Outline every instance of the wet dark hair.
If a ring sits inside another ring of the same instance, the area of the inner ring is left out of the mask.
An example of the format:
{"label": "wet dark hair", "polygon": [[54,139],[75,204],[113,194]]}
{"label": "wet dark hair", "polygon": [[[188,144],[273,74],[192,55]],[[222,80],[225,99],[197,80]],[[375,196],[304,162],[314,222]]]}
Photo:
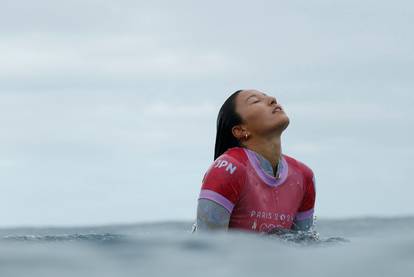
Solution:
{"label": "wet dark hair", "polygon": [[232,127],[241,123],[242,123],[242,119],[236,111],[235,99],[239,93],[244,90],[238,90],[230,95],[224,103],[221,108],[218,114],[217,121],[217,129],[215,145],[214,161],[227,150],[233,147],[240,146],[239,141],[233,136],[232,131]]}

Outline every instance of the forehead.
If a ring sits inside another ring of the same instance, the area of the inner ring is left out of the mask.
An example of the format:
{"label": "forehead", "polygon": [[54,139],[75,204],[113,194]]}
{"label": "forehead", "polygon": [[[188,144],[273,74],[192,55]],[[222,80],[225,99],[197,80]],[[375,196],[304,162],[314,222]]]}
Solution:
{"label": "forehead", "polygon": [[248,99],[249,97],[254,96],[266,96],[267,94],[261,91],[252,89],[248,89],[250,90],[243,90],[243,91],[239,93],[239,97],[238,98],[242,101],[244,101]]}

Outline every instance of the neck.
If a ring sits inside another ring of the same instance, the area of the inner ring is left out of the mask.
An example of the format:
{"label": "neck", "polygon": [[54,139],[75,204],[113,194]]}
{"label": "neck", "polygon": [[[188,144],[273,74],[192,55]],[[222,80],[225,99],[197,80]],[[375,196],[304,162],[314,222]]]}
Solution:
{"label": "neck", "polygon": [[280,160],[282,152],[281,145],[281,136],[276,136],[271,138],[262,138],[258,137],[254,138],[254,137],[244,143],[245,147],[258,153],[268,160],[271,164],[275,173],[277,168],[279,160]]}

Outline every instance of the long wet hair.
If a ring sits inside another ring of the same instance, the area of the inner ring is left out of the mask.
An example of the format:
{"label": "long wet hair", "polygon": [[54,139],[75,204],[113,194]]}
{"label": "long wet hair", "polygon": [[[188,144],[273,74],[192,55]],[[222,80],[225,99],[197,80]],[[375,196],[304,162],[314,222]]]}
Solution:
{"label": "long wet hair", "polygon": [[234,137],[232,133],[232,129],[234,126],[242,123],[242,119],[236,110],[235,100],[237,96],[242,90],[238,90],[229,96],[222,106],[218,114],[217,121],[217,129],[215,145],[214,161],[227,150],[233,147],[240,146],[240,142]]}

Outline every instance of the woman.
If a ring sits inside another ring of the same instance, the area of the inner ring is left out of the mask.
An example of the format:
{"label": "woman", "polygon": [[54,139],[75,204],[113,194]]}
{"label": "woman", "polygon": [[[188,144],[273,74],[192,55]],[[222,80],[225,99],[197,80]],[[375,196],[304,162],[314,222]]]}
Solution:
{"label": "woman", "polygon": [[281,135],[289,124],[289,119],[276,99],[257,90],[238,90],[228,98],[220,109],[217,121],[217,133],[216,137],[214,161],[204,176],[198,201],[196,230],[221,230],[234,229],[258,232],[269,232],[280,229],[307,230],[313,225],[313,214],[315,198],[314,176],[312,170],[302,163],[281,153]]}

